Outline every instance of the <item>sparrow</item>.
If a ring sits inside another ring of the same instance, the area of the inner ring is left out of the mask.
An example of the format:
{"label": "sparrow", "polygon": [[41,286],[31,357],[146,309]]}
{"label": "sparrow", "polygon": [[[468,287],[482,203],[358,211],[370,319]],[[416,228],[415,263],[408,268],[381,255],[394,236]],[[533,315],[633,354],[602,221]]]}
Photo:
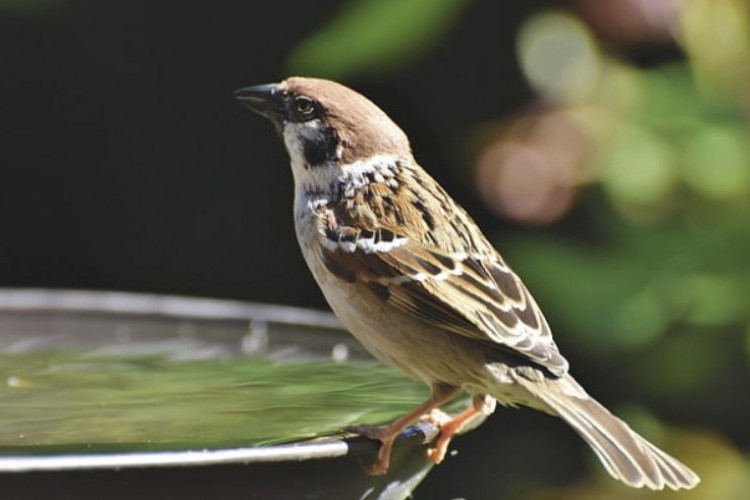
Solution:
{"label": "sparrow", "polygon": [[356,432],[381,442],[376,462],[369,469],[373,475],[387,472],[392,444],[401,431],[421,417],[430,418],[438,408],[464,390],[472,396],[471,406],[452,418],[438,418],[441,432],[427,455],[434,463],[442,462],[452,437],[474,418],[494,412],[497,402],[506,406],[524,405],[562,418],[586,441],[611,476],[633,487],[682,489],[695,487],[700,479],[693,471],[642,437],[591,397],[570,375],[568,361],[561,355],[543,313],[525,286],[485,237],[475,222],[415,160],[407,136],[380,108],[358,92],[332,81],[294,76],[281,82],[241,88],[234,95],[241,103],[272,122],[287,148],[294,180],[294,215],[296,234],[303,256],[329,305],[345,327],[378,359],[429,385],[430,398],[388,426],[356,426]]}

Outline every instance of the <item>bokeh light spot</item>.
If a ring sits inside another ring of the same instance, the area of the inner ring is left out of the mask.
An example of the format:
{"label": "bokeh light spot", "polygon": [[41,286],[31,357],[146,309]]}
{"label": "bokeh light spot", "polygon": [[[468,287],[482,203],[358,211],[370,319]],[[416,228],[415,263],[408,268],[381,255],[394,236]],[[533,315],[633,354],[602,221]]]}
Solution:
{"label": "bokeh light spot", "polygon": [[697,192],[706,197],[718,200],[736,198],[747,193],[750,182],[750,148],[748,144],[749,140],[741,131],[737,133],[730,129],[715,127],[703,127],[690,141],[684,150],[683,180]]}
{"label": "bokeh light spot", "polygon": [[558,12],[548,12],[533,17],[520,28],[517,44],[517,48],[522,69],[529,82],[540,92],[546,96],[566,102],[577,102],[589,96],[599,81],[600,66],[599,53],[589,31],[581,21],[569,15]]}
{"label": "bokeh light spot", "polygon": [[655,204],[667,196],[673,187],[676,178],[673,158],[674,154],[668,144],[646,129],[626,124],[622,133],[604,161],[602,175],[603,184],[617,204],[642,206]]}

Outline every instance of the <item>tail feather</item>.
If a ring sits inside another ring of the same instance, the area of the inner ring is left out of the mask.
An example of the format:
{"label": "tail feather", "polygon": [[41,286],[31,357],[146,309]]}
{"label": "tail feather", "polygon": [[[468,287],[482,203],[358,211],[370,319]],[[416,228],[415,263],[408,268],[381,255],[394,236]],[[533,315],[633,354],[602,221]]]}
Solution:
{"label": "tail feather", "polygon": [[523,377],[517,377],[518,382],[576,430],[583,439],[588,443],[611,476],[633,487],[646,487],[660,491],[665,486],[675,490],[693,488],[701,480],[692,470],[651,443],[631,429],[626,423],[613,415],[603,406],[589,396],[575,381],[569,374],[556,380],[533,381]]}

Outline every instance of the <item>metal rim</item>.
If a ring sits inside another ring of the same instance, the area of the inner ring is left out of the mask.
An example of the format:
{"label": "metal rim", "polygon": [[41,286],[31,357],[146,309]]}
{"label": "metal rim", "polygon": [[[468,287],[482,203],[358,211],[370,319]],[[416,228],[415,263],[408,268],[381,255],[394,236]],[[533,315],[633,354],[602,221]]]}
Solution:
{"label": "metal rim", "polygon": [[[333,314],[321,311],[284,306],[220,299],[125,292],[81,290],[18,289],[0,288],[0,311],[97,313],[131,315],[151,315],[171,318],[266,321],[294,325],[309,325],[327,328],[342,328]],[[42,471],[125,469],[161,467],[181,467],[314,460],[376,453],[379,443],[362,437],[342,438],[332,437],[310,441],[268,446],[193,450],[118,453],[64,454],[37,456],[0,456],[0,473],[16,473]],[[438,435],[439,429],[431,423],[421,422],[403,431],[395,443],[396,447],[428,442]]]}
{"label": "metal rim", "polygon": [[[152,452],[73,454],[66,455],[28,456],[0,458],[0,473],[81,470],[124,469],[162,467],[181,467],[260,463],[329,459],[347,456],[356,456],[376,453],[380,443],[361,437],[353,437],[346,439],[326,438],[312,442],[301,442],[263,447]],[[394,448],[432,441],[440,431],[436,426],[427,422],[420,422],[406,429],[397,439]]]}
{"label": "metal rim", "polygon": [[29,288],[0,288],[0,310],[25,311],[51,311],[94,312],[118,314],[155,315],[160,316],[199,319],[248,319],[298,325],[310,325],[328,328],[342,328],[341,324],[331,312],[287,306],[222,299],[202,298],[184,296],[111,291],[75,290],[62,289],[56,290]]}

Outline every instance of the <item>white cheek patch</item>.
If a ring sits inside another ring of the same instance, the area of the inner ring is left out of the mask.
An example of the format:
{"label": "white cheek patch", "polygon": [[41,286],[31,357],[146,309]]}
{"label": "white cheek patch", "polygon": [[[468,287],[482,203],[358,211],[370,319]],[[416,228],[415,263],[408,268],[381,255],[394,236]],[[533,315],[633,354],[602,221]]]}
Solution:
{"label": "white cheek patch", "polygon": [[304,163],[303,146],[302,142],[300,139],[300,133],[299,129],[300,123],[284,122],[282,134],[286,148],[290,155],[293,167],[295,163],[299,164]]}
{"label": "white cheek patch", "polygon": [[307,197],[307,192],[315,193],[315,195],[325,194],[327,199],[331,193],[330,188],[341,174],[340,168],[334,164],[323,164],[311,169],[305,156],[304,138],[318,133],[319,129],[323,126],[321,121],[317,119],[302,123],[284,122],[282,133],[285,145],[290,157],[290,163],[295,182],[296,190]]}
{"label": "white cheek patch", "polygon": [[284,142],[289,154],[294,168],[295,164],[300,167],[306,167],[306,162],[304,151],[304,138],[313,138],[321,133],[320,131],[323,125],[319,118],[305,122],[284,122],[282,133]]}

